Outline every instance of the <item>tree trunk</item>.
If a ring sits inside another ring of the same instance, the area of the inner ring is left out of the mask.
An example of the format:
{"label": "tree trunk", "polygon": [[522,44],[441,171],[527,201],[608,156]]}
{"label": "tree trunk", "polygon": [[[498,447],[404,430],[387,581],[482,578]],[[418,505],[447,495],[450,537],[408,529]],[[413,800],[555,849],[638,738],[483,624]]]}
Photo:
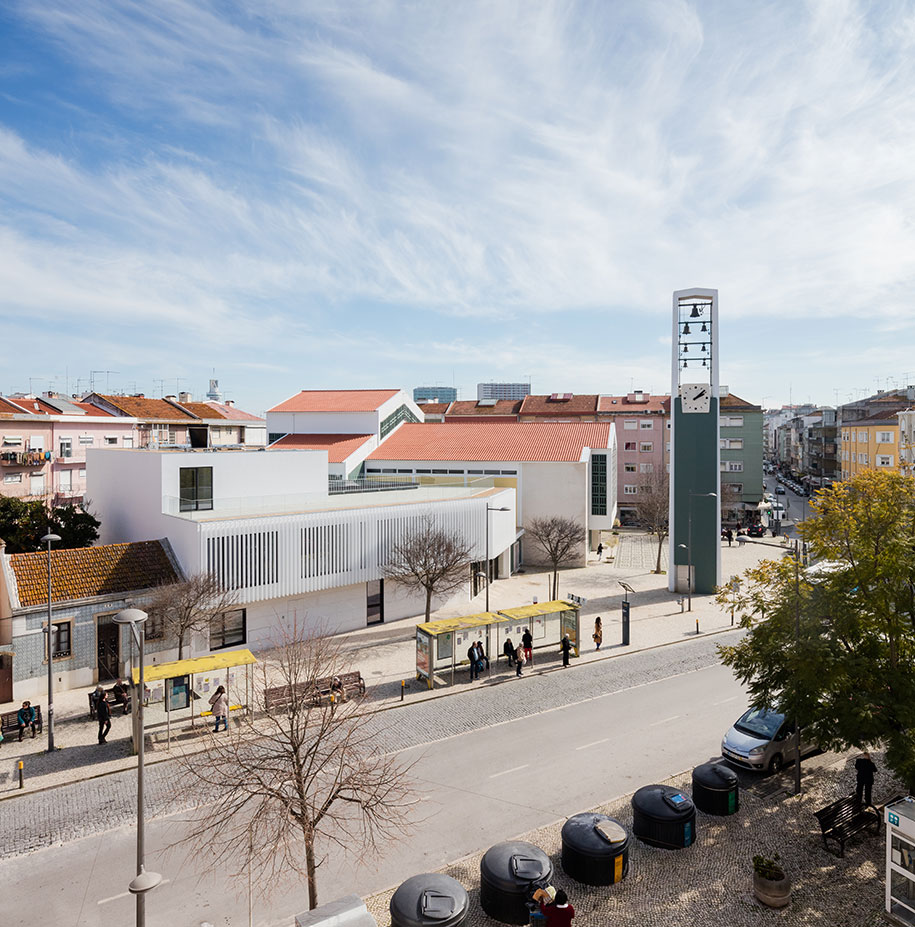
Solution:
{"label": "tree trunk", "polygon": [[317,907],[318,899],[316,877],[316,866],[315,857],[314,838],[306,833],[304,841],[305,842],[307,877],[307,881],[309,901],[309,911]]}
{"label": "tree trunk", "polygon": [[184,633],[180,633],[178,639],[178,660],[183,660],[184,640]]}
{"label": "tree trunk", "polygon": [[655,571],[656,575],[661,573],[661,560],[663,545],[665,540],[659,531],[658,537],[659,537],[657,556],[657,559]]}
{"label": "tree trunk", "polygon": [[558,569],[554,568],[552,590],[551,598],[555,601],[558,597]]}
{"label": "tree trunk", "polygon": [[426,591],[425,617],[427,624],[430,620],[431,616],[431,607],[433,592],[432,588],[427,588]]}

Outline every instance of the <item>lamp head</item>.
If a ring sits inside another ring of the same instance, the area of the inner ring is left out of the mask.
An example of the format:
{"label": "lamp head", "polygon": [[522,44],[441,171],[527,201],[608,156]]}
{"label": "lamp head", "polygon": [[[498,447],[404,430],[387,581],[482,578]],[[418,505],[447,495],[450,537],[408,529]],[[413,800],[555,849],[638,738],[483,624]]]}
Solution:
{"label": "lamp head", "polygon": [[114,616],[112,620],[119,625],[139,625],[146,621],[148,617],[147,613],[138,608],[129,608],[120,611]]}
{"label": "lamp head", "polygon": [[62,540],[60,536],[50,531],[40,539],[42,543],[54,543],[58,542]]}

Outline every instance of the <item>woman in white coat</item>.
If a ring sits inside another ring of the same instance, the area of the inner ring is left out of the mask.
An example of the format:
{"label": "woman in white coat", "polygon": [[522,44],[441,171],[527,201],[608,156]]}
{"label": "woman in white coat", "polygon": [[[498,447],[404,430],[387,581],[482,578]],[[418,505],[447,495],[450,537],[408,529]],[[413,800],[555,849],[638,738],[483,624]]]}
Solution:
{"label": "woman in white coat", "polygon": [[220,720],[223,724],[223,729],[227,731],[228,699],[224,686],[220,685],[210,698],[209,701],[215,721],[214,733],[219,731]]}

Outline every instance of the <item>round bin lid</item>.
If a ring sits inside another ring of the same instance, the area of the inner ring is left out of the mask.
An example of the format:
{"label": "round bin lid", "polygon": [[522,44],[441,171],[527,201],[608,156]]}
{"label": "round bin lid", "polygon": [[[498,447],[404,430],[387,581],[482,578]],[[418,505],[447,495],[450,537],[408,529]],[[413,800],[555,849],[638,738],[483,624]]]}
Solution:
{"label": "round bin lid", "polygon": [[604,857],[613,857],[626,848],[629,840],[629,833],[621,823],[614,819],[600,813],[588,812],[570,817],[563,826],[561,836],[563,844],[593,856]]}
{"label": "round bin lid", "polygon": [[699,784],[709,789],[729,791],[738,787],[738,777],[735,771],[721,763],[709,762],[694,768],[692,776],[694,784]]}
{"label": "round bin lid", "polygon": [[659,821],[680,821],[691,817],[695,812],[695,807],[690,797],[674,787],[655,784],[640,788],[632,797],[631,804],[634,811]]}
{"label": "round bin lid", "polygon": [[390,909],[392,920],[398,924],[416,927],[450,920],[468,908],[469,902],[468,893],[460,883],[447,875],[436,873],[428,873],[414,876],[404,882],[395,892],[390,901]]}
{"label": "round bin lid", "polygon": [[516,892],[525,887],[531,882],[552,878],[553,868],[549,858],[541,849],[532,844],[522,841],[508,841],[493,846],[485,853],[480,862],[481,876],[493,885],[508,891]]}

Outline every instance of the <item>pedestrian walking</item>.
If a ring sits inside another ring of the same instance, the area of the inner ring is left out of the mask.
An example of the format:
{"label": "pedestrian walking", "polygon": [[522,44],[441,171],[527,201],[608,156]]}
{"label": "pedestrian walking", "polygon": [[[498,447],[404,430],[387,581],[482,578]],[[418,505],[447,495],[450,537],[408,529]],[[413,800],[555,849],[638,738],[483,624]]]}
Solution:
{"label": "pedestrian walking", "polygon": [[532,648],[533,640],[532,635],[529,629],[526,628],[522,636],[522,645],[524,649],[524,654],[525,658],[528,663],[532,662]]}
{"label": "pedestrian walking", "polygon": [[509,636],[503,646],[503,653],[507,659],[509,668],[511,668],[515,661],[515,648]]}
{"label": "pedestrian walking", "polygon": [[23,701],[21,707],[17,713],[18,739],[22,742],[24,730],[30,727],[32,739],[36,736],[37,720],[35,709],[31,706],[30,701]]}
{"label": "pedestrian walking", "polygon": [[600,562],[602,557],[603,549],[603,547],[602,542],[599,542],[597,547],[597,551],[598,561]]}
{"label": "pedestrian walking", "polygon": [[575,915],[574,907],[569,903],[566,892],[561,889],[556,891],[555,898],[551,900],[549,893],[542,889],[537,889],[532,896],[535,901],[539,902],[541,915],[545,918],[546,927],[569,927]]}
{"label": "pedestrian walking", "polygon": [[734,536],[732,529],[728,528],[726,532],[726,537],[729,547],[731,547]]}
{"label": "pedestrian walking", "polygon": [[877,768],[873,762],[868,751],[864,751],[855,761],[856,777],[856,799],[859,803],[863,800],[865,806],[872,806],[872,788]]}
{"label": "pedestrian walking", "polygon": [[602,621],[600,616],[596,616],[594,631],[592,637],[596,645],[596,651],[599,651],[602,643],[602,638],[603,634],[602,629]]}
{"label": "pedestrian walking", "polygon": [[515,653],[516,669],[516,675],[520,677],[522,674],[522,668],[525,661],[525,658],[522,645],[519,645]]}
{"label": "pedestrian walking", "polygon": [[227,731],[228,699],[226,691],[224,686],[220,685],[210,698],[209,703],[211,707],[213,716],[215,720],[214,733],[219,731],[220,722],[222,722],[224,731]]}
{"label": "pedestrian walking", "polygon": [[99,744],[106,743],[106,739],[111,727],[111,709],[106,692],[102,691],[96,705],[96,711],[98,723],[98,740]]}
{"label": "pedestrian walking", "polygon": [[560,647],[562,654],[563,666],[568,668],[569,664],[571,646],[570,638],[568,634],[565,634],[561,642]]}

